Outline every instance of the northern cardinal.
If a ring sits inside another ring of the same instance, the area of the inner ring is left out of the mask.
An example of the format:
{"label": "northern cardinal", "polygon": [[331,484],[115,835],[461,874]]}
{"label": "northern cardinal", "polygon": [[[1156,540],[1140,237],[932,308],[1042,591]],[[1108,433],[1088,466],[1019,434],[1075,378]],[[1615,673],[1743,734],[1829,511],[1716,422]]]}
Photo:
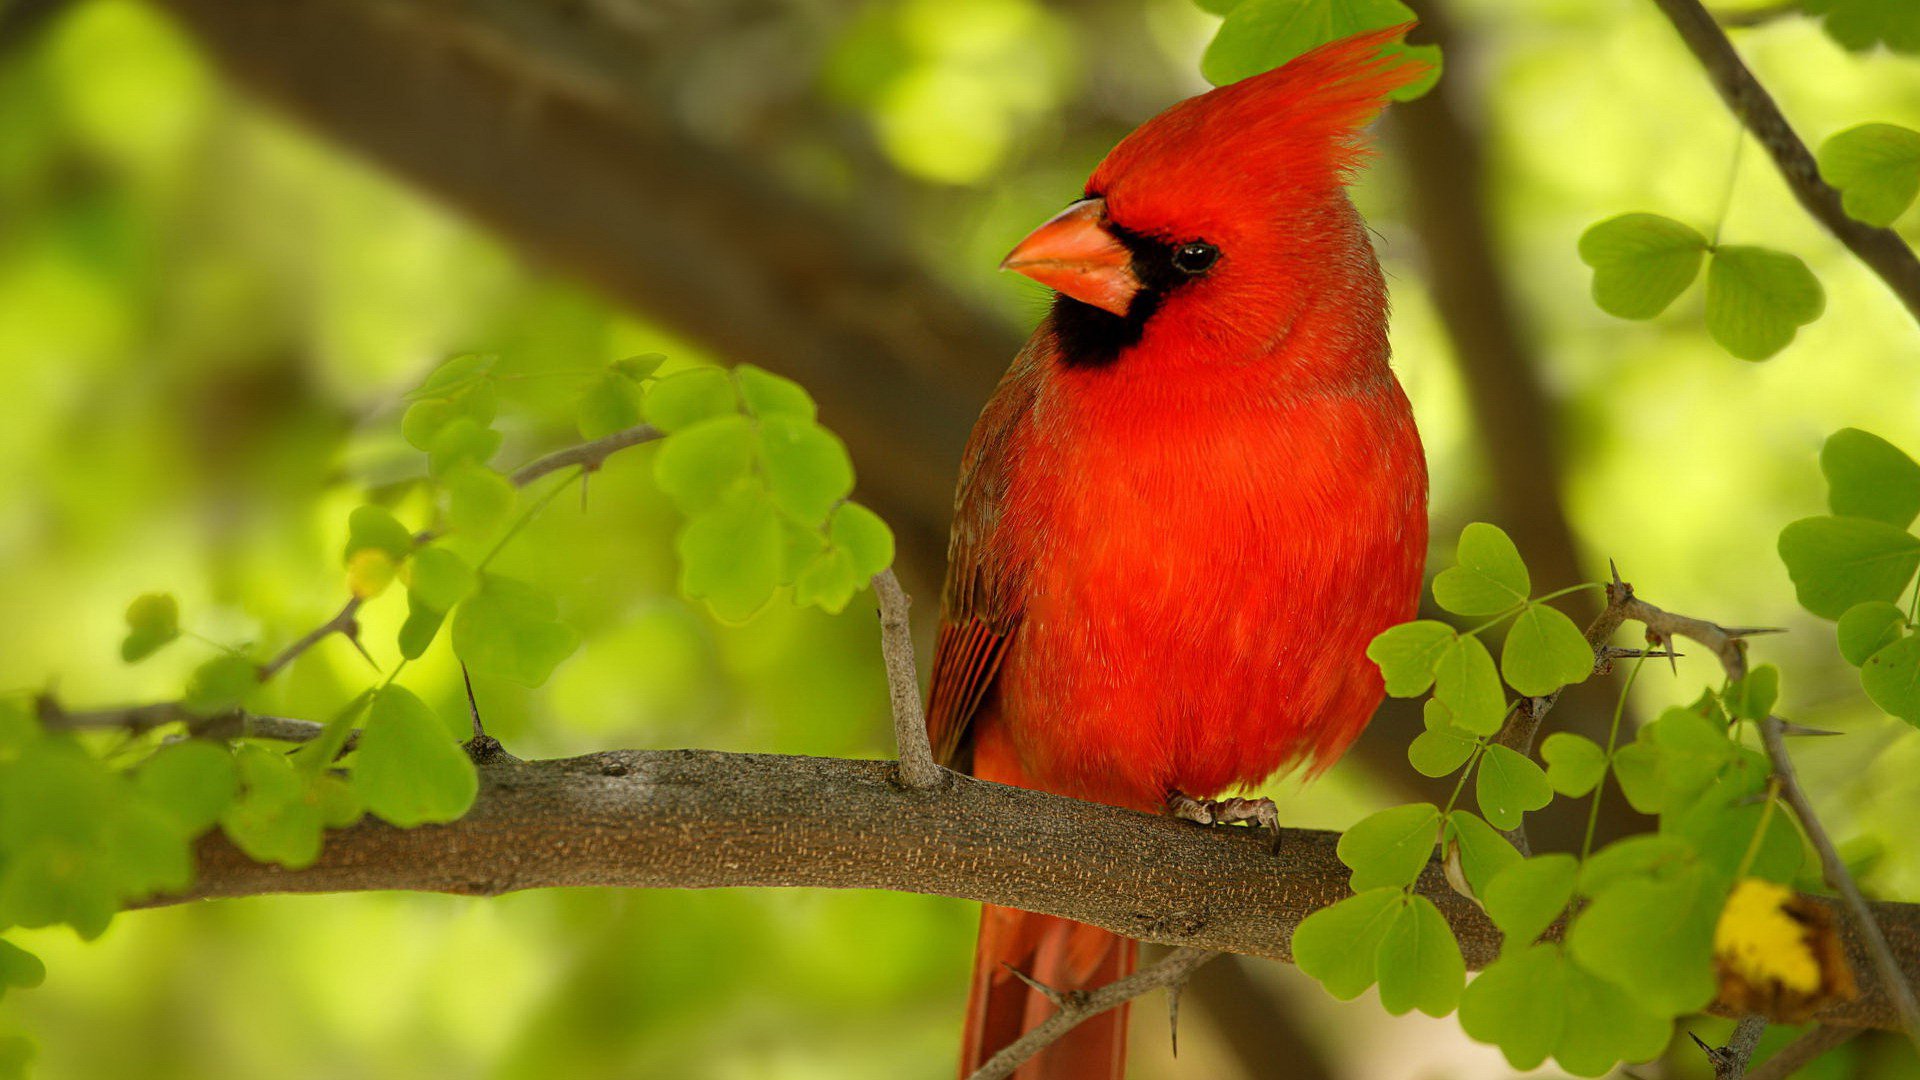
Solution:
{"label": "northern cardinal", "polygon": [[[1364,651],[1372,636],[1414,614],[1427,540],[1425,462],[1408,401],[1389,368],[1386,288],[1364,225],[1343,189],[1363,155],[1358,134],[1392,91],[1424,75],[1425,65],[1381,52],[1406,26],[1335,41],[1274,70],[1179,103],[1128,135],[1094,171],[1081,197],[1022,241],[1002,264],[1058,291],[1052,307],[985,407],[962,461],[927,720],[938,756],[983,778],[1197,821],[1274,821],[1270,801],[1220,797],[1295,764],[1324,769],[1352,743],[1383,697],[1383,682]],[[1096,987],[1132,970],[1136,944],[1103,929],[989,905],[983,912],[960,1067],[963,1076],[1055,1010],[1013,970],[1061,991]],[[1020,1080],[1120,1077],[1124,1072],[1125,1011],[1091,1019],[1021,1068]]]}

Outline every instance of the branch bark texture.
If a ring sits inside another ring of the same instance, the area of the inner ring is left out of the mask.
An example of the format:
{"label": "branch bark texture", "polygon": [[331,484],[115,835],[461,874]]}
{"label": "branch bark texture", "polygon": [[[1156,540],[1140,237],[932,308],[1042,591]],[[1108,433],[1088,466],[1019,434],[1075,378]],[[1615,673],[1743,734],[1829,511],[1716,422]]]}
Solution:
{"label": "branch bark texture", "polygon": [[[153,903],[262,894],[410,890],[487,896],[527,888],[577,886],[668,888],[765,887],[863,888],[953,896],[1067,917],[1152,942],[1291,960],[1289,937],[1305,915],[1349,895],[1333,832],[1288,829],[1276,854],[1263,831],[1199,828],[1189,823],[957,776],[935,790],[914,790],[899,784],[895,762],[683,751],[612,751],[555,761],[481,763],[482,793],[468,816],[453,824],[402,830],[370,820],[330,835],[317,864],[297,871],[254,863],[217,834],[200,842],[198,880],[192,892]],[[1418,886],[1443,911],[1475,969],[1497,957],[1500,936],[1476,905],[1450,889],[1439,863],[1429,865]],[[1910,978],[1920,977],[1920,905],[1879,903],[1873,912]],[[1839,1026],[1894,1028],[1896,1011],[1878,983],[1863,986],[1863,997],[1820,1016]],[[1836,918],[1855,966],[1870,964],[1850,920]]]}

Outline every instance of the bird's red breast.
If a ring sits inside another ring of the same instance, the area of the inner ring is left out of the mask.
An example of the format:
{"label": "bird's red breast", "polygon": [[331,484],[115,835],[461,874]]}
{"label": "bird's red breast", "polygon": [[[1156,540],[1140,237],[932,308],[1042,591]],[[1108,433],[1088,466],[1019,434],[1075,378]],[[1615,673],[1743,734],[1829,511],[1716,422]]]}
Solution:
{"label": "bird's red breast", "polygon": [[[963,460],[928,717],[937,750],[983,777],[1141,809],[1159,809],[1172,792],[1211,798],[1297,763],[1326,766],[1355,738],[1382,698],[1382,682],[1364,650],[1372,636],[1414,612],[1426,544],[1426,470],[1410,407],[1388,365],[1386,289],[1364,225],[1343,189],[1359,157],[1355,133],[1392,91],[1423,73],[1378,51],[1403,28],[1336,42],[1274,71],[1178,104],[1125,138],[1094,172],[1082,197],[1019,245],[1005,263],[1061,294],[983,413]],[[1008,930],[989,918],[993,942],[1024,941],[1034,963],[1057,937],[1064,957],[1094,949],[1065,928]],[[970,1047],[996,1016],[993,965],[1019,961],[996,953],[977,974]],[[1051,1051],[1035,1076],[1069,1059]]]}

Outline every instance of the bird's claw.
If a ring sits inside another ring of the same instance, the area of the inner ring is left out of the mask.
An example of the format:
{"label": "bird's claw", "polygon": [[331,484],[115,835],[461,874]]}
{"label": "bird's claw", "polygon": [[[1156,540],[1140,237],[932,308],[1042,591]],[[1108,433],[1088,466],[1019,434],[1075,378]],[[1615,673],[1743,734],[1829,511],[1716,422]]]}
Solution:
{"label": "bird's claw", "polygon": [[1237,824],[1248,823],[1271,831],[1276,851],[1281,837],[1277,807],[1271,799],[1233,797],[1216,800],[1197,799],[1177,791],[1168,794],[1167,809],[1171,816],[1203,825]]}

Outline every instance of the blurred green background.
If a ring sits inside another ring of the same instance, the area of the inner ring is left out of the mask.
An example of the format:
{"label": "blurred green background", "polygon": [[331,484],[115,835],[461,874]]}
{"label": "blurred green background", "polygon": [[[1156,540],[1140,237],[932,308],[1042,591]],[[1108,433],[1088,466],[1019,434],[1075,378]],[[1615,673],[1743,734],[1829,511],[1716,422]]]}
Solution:
{"label": "blurred green background", "polygon": [[[634,352],[787,370],[774,328],[750,355],[665,301],[607,284],[556,249],[469,220],[431,182],[408,184],[236,85],[168,11],[130,0],[0,4],[0,688],[53,688],[73,707],[170,698],[200,654],[181,646],[138,668],[117,660],[122,608],[141,591],[175,591],[190,629],[219,641],[283,644],[337,609],[345,516],[367,489],[418,468],[397,435],[400,396],[446,355],[480,349],[503,357],[508,464],[572,441],[573,374]],[[1920,333],[1889,293],[1796,207],[1762,152],[1748,145],[1653,6],[1638,0],[1456,0],[1446,84],[1481,171],[1457,190],[1413,146],[1425,103],[1383,123],[1382,154],[1356,190],[1394,287],[1396,361],[1428,441],[1441,555],[1463,522],[1487,516],[1527,541],[1564,514],[1582,575],[1598,579],[1610,558],[1656,603],[1729,622],[1792,627],[1756,653],[1785,669],[1788,715],[1847,735],[1800,747],[1807,778],[1837,833],[1879,853],[1867,882],[1881,896],[1920,899],[1920,737],[1866,705],[1824,626],[1801,613],[1773,549],[1780,525],[1824,508],[1816,451],[1832,429],[1859,425],[1920,453]],[[972,948],[972,905],[938,898],[858,893],[573,892],[472,900],[406,896],[267,898],[128,914],[91,945],[62,930],[19,935],[50,967],[46,985],[0,1004],[0,1030],[33,1034],[43,1077],[936,1077],[948,1075]],[[912,261],[994,341],[1016,341],[1043,307],[1032,283],[994,274],[997,257],[1072,194],[1113,139],[1175,99],[1203,89],[1196,63],[1217,21],[1185,0],[606,3],[577,7],[647,42],[660,66],[599,91],[648,96],[650,114],[769,189],[863,226]],[[676,595],[672,511],[635,451],[593,478],[585,507],[559,503],[501,561],[555,591],[586,644],[539,692],[483,680],[476,688],[491,731],[529,758],[631,745],[880,757],[891,750],[870,604],[834,618],[777,606],[745,627],[721,627]],[[1177,1065],[1153,1000],[1136,1014],[1137,1076],[1499,1077],[1510,1070],[1446,1021],[1387,1018],[1369,998],[1344,1007],[1278,964],[1224,971],[1186,1012]],[[1732,360],[1702,332],[1698,287],[1652,324],[1617,322],[1593,307],[1574,241],[1591,222],[1627,210],[1659,211],[1710,231],[1725,206],[1722,236],[1798,253],[1827,287],[1827,313],[1762,365]],[[1503,441],[1468,404],[1514,391],[1475,372],[1431,287],[1457,254],[1408,208],[1437,189],[1445,199],[1484,200],[1498,276],[1516,303],[1503,317],[1549,407],[1533,416],[1547,443]],[[1736,42],[1810,142],[1868,119],[1920,126],[1920,63],[1845,53],[1805,18],[1740,31]],[[1339,827],[1397,795],[1407,717],[1389,713],[1365,752],[1310,787],[1275,785],[1290,823]],[[319,716],[366,681],[366,662],[336,638],[273,683],[275,712]],[[1712,671],[1693,659],[1639,680],[1637,711],[1692,697]],[[404,678],[448,716],[463,716],[457,667],[438,649]],[[1502,502],[1501,466],[1558,456],[1546,498]],[[367,610],[368,640],[384,662],[405,607],[393,593]],[[903,569],[928,610],[940,568],[909,541]],[[529,123],[575,87],[560,75],[526,92]],[[737,236],[679,252],[687,260],[735,258]],[[869,421],[827,397],[824,422],[853,432]],[[1699,1056],[1677,1053],[1664,1076],[1701,1075]],[[938,504],[951,471],[916,502]]]}

